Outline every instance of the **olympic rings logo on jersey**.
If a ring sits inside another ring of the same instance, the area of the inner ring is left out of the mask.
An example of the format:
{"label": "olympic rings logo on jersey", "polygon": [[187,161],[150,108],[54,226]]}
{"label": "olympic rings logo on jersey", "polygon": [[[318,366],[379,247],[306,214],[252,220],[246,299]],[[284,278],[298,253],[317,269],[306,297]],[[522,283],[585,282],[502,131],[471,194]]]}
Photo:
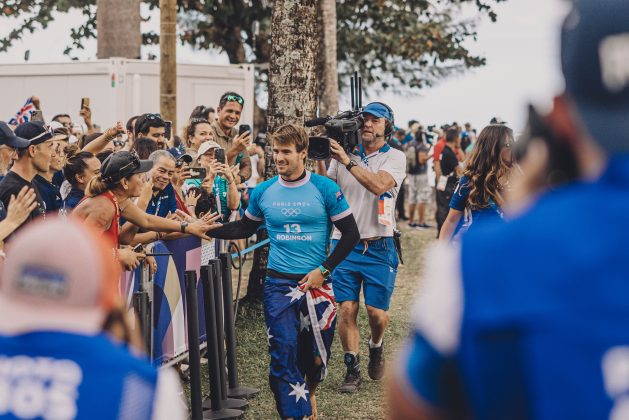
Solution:
{"label": "olympic rings logo on jersey", "polygon": [[290,217],[300,215],[302,212],[300,208],[282,208],[281,211],[282,215]]}

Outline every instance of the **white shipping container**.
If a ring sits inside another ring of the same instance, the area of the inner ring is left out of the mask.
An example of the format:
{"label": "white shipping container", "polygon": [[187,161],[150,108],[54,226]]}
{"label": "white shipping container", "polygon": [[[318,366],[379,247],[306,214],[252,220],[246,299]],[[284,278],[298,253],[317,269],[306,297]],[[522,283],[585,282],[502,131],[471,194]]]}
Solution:
{"label": "white shipping container", "polygon": [[[50,121],[55,115],[63,113],[69,114],[75,123],[82,123],[79,113],[82,97],[89,97],[94,122],[104,129],[110,127],[117,121],[125,122],[133,115],[160,111],[159,62],[117,58],[103,60],[77,61],[58,63],[44,63],[0,64],[0,90],[3,94],[0,100],[0,120],[8,121],[24,104],[29,96],[39,96],[45,120]],[[253,125],[254,75],[254,65],[211,65],[177,64],[177,131],[179,135],[193,108],[199,104],[216,108],[221,95],[227,91],[235,91],[246,99],[240,123]]]}

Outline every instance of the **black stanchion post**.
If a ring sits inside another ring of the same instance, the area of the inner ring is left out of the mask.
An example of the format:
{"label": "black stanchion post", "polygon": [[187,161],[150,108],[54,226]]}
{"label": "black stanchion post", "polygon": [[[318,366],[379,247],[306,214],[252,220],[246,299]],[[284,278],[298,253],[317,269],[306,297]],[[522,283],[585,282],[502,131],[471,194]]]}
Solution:
{"label": "black stanchion post", "polygon": [[228,382],[229,388],[226,396],[234,398],[249,398],[253,397],[259,393],[258,389],[247,387],[241,387],[239,383],[237,363],[236,343],[234,317],[231,264],[231,255],[228,253],[221,253],[219,257],[220,258],[222,273],[221,277],[222,283],[224,314],[224,323],[226,346]]}
{"label": "black stanchion post", "polygon": [[217,310],[215,306],[214,288],[212,279],[214,275],[213,267],[209,266],[201,266],[201,278],[203,289],[204,306],[205,310],[204,316],[206,326],[207,348],[208,371],[210,390],[210,398],[203,402],[204,414],[204,418],[209,419],[230,419],[242,417],[242,411],[228,408],[226,408],[224,404],[220,380],[220,375],[221,365],[219,361],[219,355],[218,348],[223,345],[217,340],[217,328],[215,317]]}
{"label": "black stanchion post", "polygon": [[141,291],[133,293],[133,300],[132,298],[133,306],[135,311],[140,325],[139,326],[141,333],[148,355],[151,356],[151,338],[149,306],[148,292]]}
{"label": "black stanchion post", "polygon": [[[210,279],[213,288],[215,312],[214,320],[216,328],[217,343],[218,341],[217,351],[219,363],[218,376],[220,381],[222,404],[224,408],[230,408],[242,410],[248,406],[248,402],[242,399],[228,398],[227,393],[227,384],[225,358],[224,325],[224,320],[223,313],[224,313],[222,292],[221,267],[221,262],[217,259],[209,260],[209,265],[212,272]],[[210,408],[206,400],[204,408]]]}
{"label": "black stanchion post", "polygon": [[191,411],[191,420],[200,420],[204,418],[202,407],[202,396],[200,370],[200,352],[198,316],[196,271],[185,271],[185,277],[186,299],[187,313],[188,343],[190,377]]}

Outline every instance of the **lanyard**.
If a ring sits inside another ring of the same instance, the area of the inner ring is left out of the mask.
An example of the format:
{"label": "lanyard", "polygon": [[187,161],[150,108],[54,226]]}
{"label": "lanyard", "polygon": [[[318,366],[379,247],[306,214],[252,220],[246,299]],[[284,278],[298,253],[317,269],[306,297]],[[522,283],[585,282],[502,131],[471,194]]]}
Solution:
{"label": "lanyard", "polygon": [[153,198],[153,200],[157,199],[157,201],[155,205],[155,210],[154,215],[159,216],[159,212],[161,205],[163,199],[168,198],[168,196],[165,196],[163,191],[160,191],[157,196]]}
{"label": "lanyard", "polygon": [[367,165],[368,165],[368,161],[369,157],[373,156],[374,154],[385,153],[389,151],[391,147],[388,143],[385,143],[378,151],[371,155],[367,156],[363,146],[361,143],[358,147],[356,147],[352,153],[355,155],[359,156],[363,162]]}

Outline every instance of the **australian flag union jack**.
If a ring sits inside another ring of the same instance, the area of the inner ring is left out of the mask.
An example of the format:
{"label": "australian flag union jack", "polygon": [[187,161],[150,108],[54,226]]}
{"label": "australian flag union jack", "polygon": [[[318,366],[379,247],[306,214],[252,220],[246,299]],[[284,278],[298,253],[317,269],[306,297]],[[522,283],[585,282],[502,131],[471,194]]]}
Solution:
{"label": "australian flag union jack", "polygon": [[311,289],[304,293],[295,280],[267,277],[265,284],[264,299],[264,308],[268,342],[271,359],[269,377],[270,387],[274,394],[278,411],[281,417],[300,419],[312,414],[308,384],[321,382],[327,374],[327,364],[329,360],[336,322],[336,309],[332,284],[328,282],[318,289]]}
{"label": "australian flag union jack", "polygon": [[8,124],[13,125],[18,125],[30,121],[34,112],[36,108],[33,102],[32,98],[28,98],[26,102],[23,107],[19,110],[15,116],[9,120]]}

